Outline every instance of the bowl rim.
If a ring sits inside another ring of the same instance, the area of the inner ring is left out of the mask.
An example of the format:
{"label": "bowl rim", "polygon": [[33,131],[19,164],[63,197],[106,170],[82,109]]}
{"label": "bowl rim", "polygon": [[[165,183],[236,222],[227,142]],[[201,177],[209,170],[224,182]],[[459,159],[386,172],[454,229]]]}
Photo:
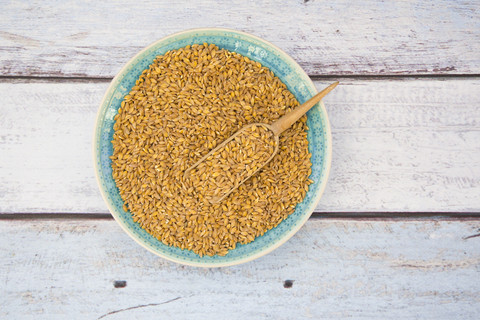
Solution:
{"label": "bowl rim", "polygon": [[313,213],[325,190],[330,173],[332,156],[332,140],[330,123],[323,100],[317,104],[321,109],[325,122],[325,138],[326,159],[324,180],[319,187],[318,191],[315,195],[309,210],[310,212],[301,219],[297,221],[296,226],[271,246],[256,253],[240,259],[230,261],[213,263],[209,262],[195,262],[178,259],[165,255],[147,246],[143,241],[127,228],[118,216],[114,208],[108,199],[106,192],[102,186],[99,173],[100,169],[97,163],[99,157],[99,153],[96,147],[96,143],[100,128],[99,123],[102,117],[103,107],[115,88],[120,77],[131,64],[145,52],[160,42],[186,34],[197,32],[207,32],[212,31],[236,33],[253,39],[262,42],[276,50],[279,55],[290,63],[295,66],[296,70],[306,76],[308,84],[316,94],[317,90],[312,80],[299,64],[289,55],[277,46],[270,42],[254,35],[245,32],[227,28],[213,28],[193,28],[174,33],[153,42],[141,50],[126,62],[111,81],[100,103],[95,120],[92,148],[93,148],[93,157],[95,176],[102,197],[114,219],[127,234],[136,242],[141,246],[156,255],[168,260],[179,264],[206,268],[231,266],[245,263],[254,260],[267,254],[275,250],[288,241],[295,234],[301,229]]}

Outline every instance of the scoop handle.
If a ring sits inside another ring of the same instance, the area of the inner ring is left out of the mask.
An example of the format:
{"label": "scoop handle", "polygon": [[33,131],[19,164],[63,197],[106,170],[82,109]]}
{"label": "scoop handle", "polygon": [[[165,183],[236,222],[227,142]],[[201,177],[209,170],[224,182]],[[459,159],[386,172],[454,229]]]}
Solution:
{"label": "scoop handle", "polygon": [[340,83],[337,81],[330,85],[303,104],[302,105],[286,114],[272,124],[271,127],[275,135],[279,135],[288,128],[299,119],[332,90]]}

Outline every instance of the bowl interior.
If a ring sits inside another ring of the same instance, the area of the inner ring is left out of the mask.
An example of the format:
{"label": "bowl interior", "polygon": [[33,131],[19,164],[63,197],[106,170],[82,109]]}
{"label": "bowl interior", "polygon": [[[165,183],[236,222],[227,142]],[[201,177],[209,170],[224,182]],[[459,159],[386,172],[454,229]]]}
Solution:
{"label": "bowl interior", "polygon": [[167,246],[148,233],[133,221],[130,213],[123,210],[123,202],[112,176],[111,161],[109,157],[113,154],[112,143],[114,118],[125,95],[129,92],[144,69],[148,68],[156,56],[192,44],[212,43],[222,48],[239,53],[259,62],[270,69],[283,81],[301,104],[317,93],[313,84],[305,73],[291,58],[278,48],[256,37],[232,30],[214,29],[197,29],[176,34],[156,42],[140,52],[122,69],[112,82],[101,104],[96,124],[94,140],[94,157],[97,179],[103,196],[113,216],[126,232],[140,244],[151,251],[170,260],[184,264],[200,266],[223,266],[236,264],[248,261],[267,253],[284,243],[302,226],[312,213],[325,187],[331,160],[331,143],[330,130],[327,115],[323,104],[319,103],[307,113],[309,150],[312,154],[312,173],[310,177],[313,181],[302,203],[298,204],[293,214],[277,226],[249,244],[239,245],[225,256],[201,257],[191,251]]}

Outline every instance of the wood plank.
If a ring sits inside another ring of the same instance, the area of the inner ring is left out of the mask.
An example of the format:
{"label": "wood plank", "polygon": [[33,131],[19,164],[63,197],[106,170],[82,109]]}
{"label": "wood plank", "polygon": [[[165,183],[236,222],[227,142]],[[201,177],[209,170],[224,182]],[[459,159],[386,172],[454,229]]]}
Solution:
{"label": "wood plank", "polygon": [[[317,207],[317,211],[365,211],[456,212],[480,212],[480,97],[479,80],[417,80],[407,81],[344,81],[338,92],[326,98],[325,102],[332,125],[333,147],[332,171],[325,195]],[[316,83],[319,89],[325,86],[325,84]]]}
{"label": "wood plank", "polygon": [[[227,268],[207,269],[189,267],[173,264],[146,251],[129,238],[114,221],[110,220],[0,220],[0,318],[29,319],[34,318],[143,319],[160,315],[166,319],[210,319],[212,314],[228,315],[228,319],[322,319],[326,318],[411,319],[477,319],[480,312],[480,237],[468,237],[479,233],[479,221],[357,221],[312,219],[288,242],[272,253],[247,264]],[[115,288],[115,281],[125,281],[124,288]],[[291,288],[284,288],[286,280],[291,280]]]}
{"label": "wood plank", "polygon": [[274,43],[293,57],[311,75],[388,74],[480,74],[480,12],[477,1],[463,1],[440,0],[433,3],[422,1],[385,2],[380,0],[372,1],[335,1],[327,4],[321,1],[288,1],[279,6],[277,1],[215,1],[211,0],[189,1],[103,1],[92,6],[88,1],[51,1],[40,2],[23,2],[13,1],[3,5],[0,15],[0,74],[20,76],[97,77],[112,77],[119,71],[120,67],[142,48],[165,36],[188,29],[202,27],[225,27],[248,32]]}
{"label": "wood plank", "polygon": [[[321,212],[480,212],[480,80],[476,79],[440,80],[395,80],[383,81],[345,80],[325,100],[332,126],[333,144],[333,158],[330,178],[324,195],[316,210]],[[73,213],[77,212],[104,213],[108,211],[100,195],[94,176],[91,151],[93,129],[97,108],[108,85],[106,82],[67,82],[18,81],[0,83],[0,92],[5,92],[0,109],[0,175],[0,213]],[[328,82],[316,82],[318,89],[323,88]]]}

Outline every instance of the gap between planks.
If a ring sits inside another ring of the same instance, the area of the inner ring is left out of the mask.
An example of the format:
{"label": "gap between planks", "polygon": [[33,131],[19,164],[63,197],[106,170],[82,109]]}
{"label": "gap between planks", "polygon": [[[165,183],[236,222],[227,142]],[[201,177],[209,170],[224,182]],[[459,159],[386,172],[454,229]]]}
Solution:
{"label": "gap between planks", "polygon": [[[373,220],[390,221],[394,220],[403,221],[428,220],[457,221],[480,221],[480,212],[393,212],[336,212],[332,213],[314,212],[310,218],[311,219],[344,220],[360,220],[358,221]],[[25,213],[10,213],[0,214],[0,220],[52,220],[56,219],[61,220],[113,220],[113,216],[108,213]]]}
{"label": "gap between planks", "polygon": [[[473,74],[419,74],[411,75],[407,74],[367,75],[308,75],[312,81],[318,81],[335,79],[340,81],[345,80],[399,80],[397,81],[416,79],[448,80],[463,79],[475,79],[480,78],[480,74]],[[42,76],[32,76],[0,75],[0,83],[19,82],[25,81],[26,82],[72,82],[111,82],[114,77],[76,77]]]}

